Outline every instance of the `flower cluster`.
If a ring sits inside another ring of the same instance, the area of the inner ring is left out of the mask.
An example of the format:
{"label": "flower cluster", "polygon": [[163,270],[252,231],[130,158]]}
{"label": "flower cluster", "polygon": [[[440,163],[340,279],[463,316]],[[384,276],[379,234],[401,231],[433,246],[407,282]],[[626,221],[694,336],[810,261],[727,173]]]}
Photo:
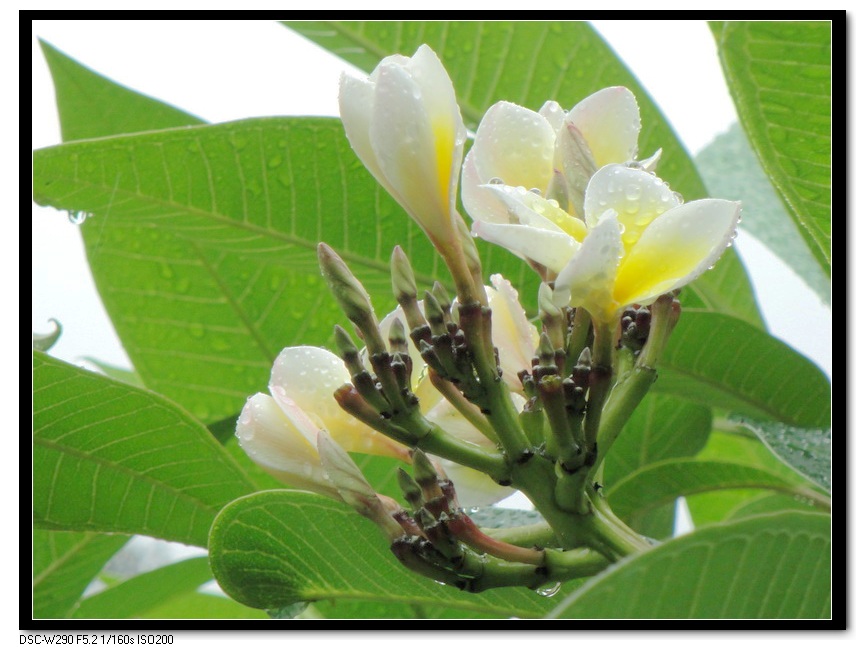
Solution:
{"label": "flower cluster", "polygon": [[[313,347],[287,348],[276,358],[269,393],[251,396],[238,421],[237,435],[246,453],[274,476],[290,484],[343,500],[380,525],[393,540],[419,526],[416,538],[447,556],[435,521],[409,523],[389,499],[373,492],[345,451],[387,455],[406,462],[420,458],[414,448],[426,450],[439,471],[446,473],[464,503],[492,503],[509,493],[513,476],[528,486],[551,480],[555,488],[536,491],[534,502],[565,541],[563,513],[587,514],[586,485],[615,432],[601,440],[601,412],[612,384],[610,361],[616,334],[636,356],[646,344],[652,363],[679,312],[668,295],[713,266],[734,237],[741,207],[736,202],[708,199],[687,202],[655,174],[661,152],[639,161],[640,114],[635,96],[623,86],[600,90],[567,111],[551,100],[537,112],[503,101],[492,106],[479,124],[471,150],[462,161],[466,134],[451,81],[434,51],[422,45],[412,57],[387,56],[366,80],[343,75],[340,85],[340,110],[349,143],[370,172],[420,226],[446,262],[458,296],[453,302],[438,283],[419,301],[410,264],[397,246],[392,261],[394,295],[401,306],[379,322],[364,289],[333,250],[322,243],[318,257],[334,296],[363,339],[363,351],[338,327],[336,337],[341,356]],[[498,274],[485,287],[473,234],[523,257],[541,276],[539,303],[543,335],[530,324],[511,284]],[[420,561],[420,572],[432,573],[428,552],[401,541],[397,555],[407,564]],[[457,188],[461,178],[462,202],[472,222],[471,233],[456,208]],[[452,527],[459,518],[453,509],[441,511],[452,519],[448,534],[466,542]],[[593,537],[588,545],[611,557],[616,553]],[[649,325],[648,307],[657,301],[657,325]],[[585,347],[592,341],[586,311],[594,328],[594,350]],[[500,557],[523,557],[509,547]],[[573,528],[574,544],[586,529]]]}

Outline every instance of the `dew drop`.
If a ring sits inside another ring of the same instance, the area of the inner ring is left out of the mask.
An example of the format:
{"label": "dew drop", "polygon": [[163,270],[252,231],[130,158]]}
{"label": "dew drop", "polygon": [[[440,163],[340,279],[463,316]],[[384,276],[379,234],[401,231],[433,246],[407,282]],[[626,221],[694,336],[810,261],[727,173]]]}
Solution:
{"label": "dew drop", "polygon": [[542,193],[540,189],[538,188],[532,188],[528,191],[530,192],[537,195],[542,195]]}
{"label": "dew drop", "polygon": [[626,188],[625,192],[625,196],[627,200],[631,201],[635,201],[639,199],[641,194],[640,187],[635,184],[631,184]]}
{"label": "dew drop", "polygon": [[539,588],[536,591],[537,594],[543,597],[552,597],[556,595],[559,591],[561,587],[561,583],[556,583],[550,586]]}
{"label": "dew drop", "polygon": [[68,211],[68,221],[74,225],[81,225],[86,220],[92,216],[92,214],[85,211]]}
{"label": "dew drop", "polygon": [[498,177],[492,177],[488,182],[488,184],[495,185],[504,185],[504,180]]}

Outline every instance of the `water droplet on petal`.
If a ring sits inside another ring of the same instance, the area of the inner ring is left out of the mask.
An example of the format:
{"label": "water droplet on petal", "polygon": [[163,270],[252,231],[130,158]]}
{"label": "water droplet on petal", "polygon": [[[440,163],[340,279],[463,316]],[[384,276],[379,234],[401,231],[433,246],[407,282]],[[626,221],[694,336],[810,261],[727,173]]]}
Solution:
{"label": "water droplet on petal", "polygon": [[635,184],[630,184],[625,191],[625,198],[630,201],[637,201],[641,195],[641,191],[639,186]]}
{"label": "water droplet on petal", "polygon": [[538,188],[532,188],[528,191],[530,192],[540,196],[542,193],[540,189]]}
{"label": "water droplet on petal", "polygon": [[504,180],[498,177],[492,177],[488,182],[488,184],[495,185],[504,185]]}

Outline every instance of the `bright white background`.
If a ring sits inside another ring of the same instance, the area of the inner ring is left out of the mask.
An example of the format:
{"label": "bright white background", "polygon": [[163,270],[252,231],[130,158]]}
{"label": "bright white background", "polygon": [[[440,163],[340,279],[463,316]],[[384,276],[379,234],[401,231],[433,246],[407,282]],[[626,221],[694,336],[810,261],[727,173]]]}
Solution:
{"label": "bright white background", "polygon": [[[36,21],[33,33],[76,59],[112,79],[215,123],[259,115],[336,115],[336,80],[346,65],[282,27],[267,21],[230,22],[206,21]],[[673,124],[687,148],[695,154],[736,119],[715,54],[713,40],[704,22],[600,21],[594,25],[619,53]],[[48,318],[56,318],[64,324],[64,335],[51,353],[75,363],[86,354],[117,364],[128,363],[95,294],[77,231],[62,212],[34,207],[33,222],[33,331],[48,331]],[[831,376],[831,312],[774,256],[744,233],[735,242],[748,267],[771,331],[814,360]],[[34,37],[33,42],[33,148],[48,146],[61,142],[50,78]],[[790,317],[789,306],[796,305],[795,317]],[[267,635],[268,642],[278,642],[278,637]],[[207,634],[208,643],[221,639]]]}

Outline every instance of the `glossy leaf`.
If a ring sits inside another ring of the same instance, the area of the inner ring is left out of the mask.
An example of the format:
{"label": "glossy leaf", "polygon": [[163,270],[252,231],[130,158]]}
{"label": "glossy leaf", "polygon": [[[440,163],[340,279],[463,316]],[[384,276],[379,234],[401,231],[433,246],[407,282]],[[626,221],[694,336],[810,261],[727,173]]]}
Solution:
{"label": "glossy leaf", "polygon": [[738,21],[719,24],[714,31],[723,68],[743,126],[770,179],[787,204],[813,254],[828,276],[831,268],[831,55],[832,25],[830,21]]}
{"label": "glossy leaf", "polygon": [[235,601],[223,596],[193,591],[167,599],[151,609],[141,613],[137,618],[144,619],[268,619],[267,614],[260,610],[247,607]]}
{"label": "glossy leaf", "polygon": [[[605,493],[645,466],[662,460],[692,456],[703,447],[711,430],[711,411],[706,407],[673,396],[649,393],[636,410],[605,457],[603,476],[603,489]],[[656,509],[647,509],[639,513],[634,513],[626,522],[642,534],[655,539],[664,539],[673,533],[674,511],[672,504],[662,504]]]}
{"label": "glossy leaf", "polygon": [[604,479],[606,486],[610,487],[626,478],[629,473],[648,464],[672,458],[692,456],[702,449],[711,430],[711,411],[704,406],[662,394],[654,394],[650,392],[637,409],[618,437],[605,458]]}
{"label": "glossy leaf", "polygon": [[39,43],[53,79],[63,141],[87,139],[111,135],[177,127],[204,123],[202,120],[153,98],[138,93],[109,80],[72,59],[45,41]]}
{"label": "glossy leaf", "polygon": [[127,541],[128,537],[120,535],[109,535],[87,532],[72,532],[43,530],[35,529],[33,533],[33,554],[32,615],[34,619],[65,618],[71,614],[86,588],[97,576],[105,564]]}
{"label": "glossy leaf", "polygon": [[299,601],[340,600],[403,604],[424,607],[453,607],[501,617],[538,617],[555,604],[555,599],[542,597],[524,588],[495,589],[479,594],[470,594],[437,584],[402,567],[389,551],[389,545],[376,526],[342,504],[311,493],[284,490],[257,493],[229,504],[215,521],[210,540],[211,565],[218,582],[227,594],[248,606],[276,610]]}
{"label": "glossy leaf", "polygon": [[135,618],[155,607],[165,600],[194,590],[213,578],[206,557],[194,557],[143,573],[118,583],[83,600],[75,613],[74,619],[116,619]]}
{"label": "glossy leaf", "polygon": [[673,501],[678,497],[716,490],[739,489],[767,489],[811,499],[820,507],[828,509],[828,497],[792,482],[781,476],[759,468],[740,464],[689,459],[673,459],[649,465],[634,473],[607,491],[607,497],[616,513],[622,517],[628,517]]}
{"label": "glossy leaf", "polygon": [[33,474],[34,482],[33,498],[34,522],[40,528],[135,533],[201,546],[205,545],[210,524],[222,505],[253,489],[236,465],[203,426],[176,405],[158,395],[117,382],[34,352]]}
{"label": "glossy leaf", "polygon": [[[790,484],[805,485],[800,475],[780,461],[759,439],[736,427],[734,431],[713,430],[706,445],[696,456],[698,460],[712,462],[730,463],[755,467],[787,480]],[[735,511],[756,499],[780,493],[757,489],[728,489],[691,495],[687,496],[687,505],[693,521],[697,527],[724,521],[732,517]]]}
{"label": "glossy leaf", "polygon": [[788,426],[777,422],[765,422],[739,416],[731,419],[738,422],[757,435],[770,450],[783,462],[827,490],[831,490],[831,430],[815,429],[805,429]]}
{"label": "glossy leaf", "polygon": [[[420,286],[427,286],[442,273],[439,260],[421,234],[365,172],[350,151],[338,120],[323,118],[273,118],[73,143],[36,152],[36,201],[69,210],[85,210],[95,215],[82,226],[91,267],[105,304],[128,353],[146,384],[186,406],[199,418],[213,421],[237,412],[247,396],[265,387],[273,359],[287,344],[326,344],[334,322],[344,322],[319,273],[315,249],[320,240],[331,242],[365,284],[383,315],[394,305],[387,270],[391,248],[398,242],[412,258]],[[517,282],[533,282],[525,265],[501,251],[492,252],[503,260],[495,266]]]}
{"label": "glossy leaf", "polygon": [[689,535],[671,540],[642,554],[630,557],[590,580],[551,613],[549,618],[690,619],[825,619],[832,615],[831,594],[830,516],[821,514],[785,512],[751,518],[701,529]]}
{"label": "glossy leaf", "polygon": [[831,289],[829,279],[810,251],[802,235],[790,217],[785,206],[772,185],[755,154],[740,124],[736,123],[696,155],[695,162],[712,197],[742,201],[743,214],[740,228],[757,238],[798,275],[827,305],[831,304]]}
{"label": "glossy leaf", "polygon": [[831,388],[825,375],[810,361],[780,341],[744,322],[721,314],[687,313],[682,316],[661,359],[656,390],[677,395],[707,405],[739,412],[756,418],[805,427],[821,427],[829,424]]}

